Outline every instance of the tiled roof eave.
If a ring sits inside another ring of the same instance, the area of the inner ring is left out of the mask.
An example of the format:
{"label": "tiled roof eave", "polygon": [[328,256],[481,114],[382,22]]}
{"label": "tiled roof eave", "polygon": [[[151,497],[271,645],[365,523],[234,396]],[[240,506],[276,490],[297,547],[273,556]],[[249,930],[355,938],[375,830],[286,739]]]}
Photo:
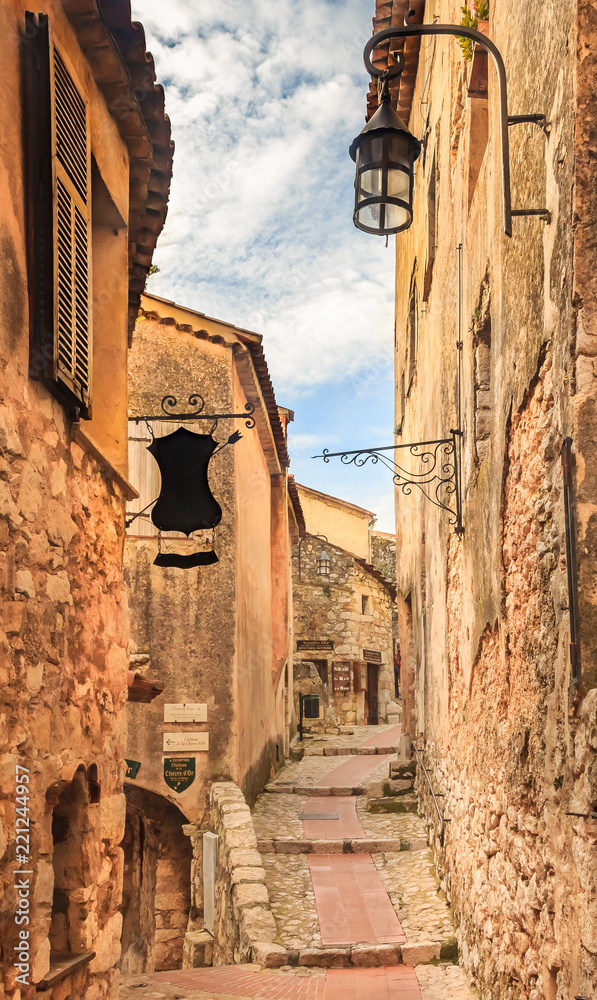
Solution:
{"label": "tiled roof eave", "polygon": [[[409,122],[418,67],[421,42],[421,37],[412,37],[407,39],[391,40],[389,46],[373,51],[373,63],[381,69],[387,68],[389,51],[398,51],[404,54],[405,65],[401,75],[390,82],[390,91],[393,106],[405,123]],[[376,0],[376,11],[373,21],[373,34],[390,27],[403,25],[405,13],[409,10],[416,12],[410,23],[417,24],[424,22],[425,0]],[[369,120],[378,108],[377,81],[373,80],[370,85],[367,100],[366,120]]]}

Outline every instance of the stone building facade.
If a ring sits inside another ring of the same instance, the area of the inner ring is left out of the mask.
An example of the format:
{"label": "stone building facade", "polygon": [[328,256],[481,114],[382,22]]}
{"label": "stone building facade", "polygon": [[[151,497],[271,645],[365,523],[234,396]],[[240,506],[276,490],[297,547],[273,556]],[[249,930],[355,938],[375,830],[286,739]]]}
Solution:
{"label": "stone building facade", "polygon": [[354,723],[358,724],[396,721],[400,710],[395,703],[393,618],[395,606],[395,589],[370,562],[372,513],[349,503],[296,484],[304,513],[307,532],[295,549],[293,559],[294,629],[294,689],[295,711],[299,712],[299,695],[319,695],[319,718],[305,718],[304,727],[312,731],[332,731],[339,725]]}
{"label": "stone building facade", "polygon": [[129,2],[41,2],[32,15],[22,0],[7,0],[0,8],[4,91],[0,112],[0,338],[3,344],[0,365],[0,533],[2,745],[0,759],[1,997],[22,1000],[41,995],[56,1000],[114,997],[120,948],[124,815],[124,738],[128,659],[127,601],[122,572],[125,503],[136,495],[128,480],[126,385],[127,336],[165,216],[172,161],[170,129],[140,24],[131,22]]}
{"label": "stone building facade", "polygon": [[[595,65],[596,16],[594,4],[569,2],[510,6],[491,2],[488,31],[506,61],[509,114],[545,113],[547,132],[529,123],[510,126],[513,208],[547,208],[551,218],[514,217],[512,238],[503,235],[497,77],[478,50],[469,64],[453,38],[409,39],[405,73],[395,89],[400,114],[424,145],[416,167],[412,228],[397,237],[396,296],[396,442],[405,444],[447,437],[462,413],[461,478],[464,534],[452,530],[448,515],[415,491],[408,497],[397,491],[397,577],[405,727],[424,749],[425,762],[448,819],[442,844],[436,836],[437,859],[459,926],[461,955],[484,1000],[568,1000],[597,993],[597,867],[595,863],[597,746],[595,547],[597,450],[595,443],[595,240],[597,228]],[[460,23],[460,0],[416,4],[416,21]],[[373,30],[404,23],[405,1],[378,2]],[[570,480],[561,456],[572,438],[572,501],[567,519]],[[421,796],[436,834],[438,821],[421,781]],[[579,605],[580,639],[571,633],[571,611]],[[378,52],[380,68],[387,62],[387,50]],[[578,572],[570,555],[576,544]]]}
{"label": "stone building facade", "polygon": [[[158,681],[164,692],[149,705],[129,705],[127,758],[139,765],[127,782],[127,843],[131,861],[125,881],[128,903],[127,937],[123,944],[123,967],[131,972],[181,967],[186,926],[194,934],[203,927],[201,885],[192,897],[175,904],[171,882],[191,887],[190,844],[181,829],[192,823],[199,846],[210,785],[219,778],[235,781],[250,804],[287,755],[292,717],[292,625],[291,548],[304,528],[298,495],[288,489],[286,424],[293,414],[277,407],[261,344],[261,337],[159,298],[145,294],[130,357],[129,425],[131,476],[140,497],[130,504],[125,554],[131,621],[131,652],[137,671]],[[188,538],[180,532],[158,531],[151,519],[151,504],[160,492],[160,475],[155,460],[147,450],[152,441],[175,432],[182,421],[160,421],[162,397],[175,396],[177,413],[197,409],[187,402],[194,392],[204,399],[203,414],[237,414],[233,417],[185,422],[185,427],[197,435],[212,436],[224,447],[210,460],[208,474],[211,491],[223,514],[215,530],[196,530]],[[216,561],[188,568],[154,564],[158,552],[182,555],[198,550],[216,554]],[[155,848],[141,880],[137,876],[144,824],[149,824]],[[187,752],[180,743],[186,735],[204,740],[205,750],[194,744]],[[184,705],[202,705],[200,712],[185,721]],[[172,774],[183,767],[183,782],[173,781]],[[225,444],[237,430],[243,436],[235,443]],[[169,836],[158,832],[167,819]],[[250,420],[247,404],[255,409]]]}

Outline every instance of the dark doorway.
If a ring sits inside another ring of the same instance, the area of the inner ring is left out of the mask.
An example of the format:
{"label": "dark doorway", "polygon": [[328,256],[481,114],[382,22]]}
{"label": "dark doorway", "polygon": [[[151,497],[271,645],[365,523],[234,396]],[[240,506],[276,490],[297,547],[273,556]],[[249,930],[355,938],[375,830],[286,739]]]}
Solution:
{"label": "dark doorway", "polygon": [[367,722],[368,725],[378,725],[378,665],[367,663],[367,690],[366,694]]}

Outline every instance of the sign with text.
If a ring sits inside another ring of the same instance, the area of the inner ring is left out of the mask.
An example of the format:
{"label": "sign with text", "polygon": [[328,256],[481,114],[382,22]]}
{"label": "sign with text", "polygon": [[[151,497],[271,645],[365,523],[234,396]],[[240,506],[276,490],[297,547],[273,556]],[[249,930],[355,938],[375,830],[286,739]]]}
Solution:
{"label": "sign with text", "polygon": [[333,641],[329,640],[325,640],[297,640],[297,651],[305,651],[328,650],[333,651],[334,647]]}
{"label": "sign with text", "polygon": [[333,688],[334,692],[350,692],[350,678],[351,668],[349,663],[334,663],[332,676],[333,678]]}
{"label": "sign with text", "polygon": [[378,651],[363,649],[363,659],[368,662],[377,663],[382,663],[382,655],[380,651]]}
{"label": "sign with text", "polygon": [[166,757],[163,760],[163,770],[165,783],[176,792],[180,793],[188,788],[193,782],[195,778],[196,768],[196,761],[195,757],[180,757],[176,758]]}
{"label": "sign with text", "polygon": [[185,752],[204,751],[209,751],[209,733],[192,732],[182,733],[163,733],[163,751],[181,751]]}
{"label": "sign with text", "polygon": [[207,705],[198,703],[181,703],[177,704],[164,704],[164,722],[207,722]]}

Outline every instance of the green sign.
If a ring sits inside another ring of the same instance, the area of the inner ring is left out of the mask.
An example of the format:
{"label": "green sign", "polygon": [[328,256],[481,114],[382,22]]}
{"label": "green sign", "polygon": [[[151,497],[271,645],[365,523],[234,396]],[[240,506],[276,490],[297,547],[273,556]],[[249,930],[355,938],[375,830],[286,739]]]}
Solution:
{"label": "green sign", "polygon": [[180,793],[189,788],[195,779],[196,761],[195,757],[165,757],[163,760],[164,772],[164,779],[167,785],[176,792]]}
{"label": "green sign", "polygon": [[136,778],[142,762],[133,761],[135,760],[125,759],[125,762],[127,766],[125,777],[127,778],[134,779]]}

